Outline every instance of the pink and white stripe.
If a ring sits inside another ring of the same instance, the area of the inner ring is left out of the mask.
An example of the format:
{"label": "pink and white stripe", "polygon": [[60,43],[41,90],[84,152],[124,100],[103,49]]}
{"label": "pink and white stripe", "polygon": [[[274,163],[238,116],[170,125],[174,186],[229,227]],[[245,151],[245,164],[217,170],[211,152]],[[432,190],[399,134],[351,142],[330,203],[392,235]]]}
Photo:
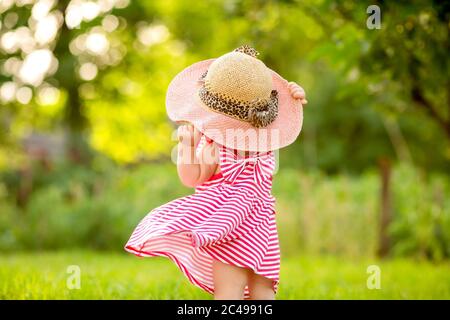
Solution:
{"label": "pink and white stripe", "polygon": [[[196,188],[195,193],[172,201],[154,209],[136,227],[125,247],[126,250],[142,257],[157,256],[165,256],[173,260],[180,269],[193,284],[213,294],[214,288],[212,273],[212,265],[213,259],[236,266],[251,269],[256,273],[272,280],[275,293],[279,280],[280,258],[279,246],[274,207],[275,199],[271,194],[272,184],[272,176],[275,166],[275,159],[272,151],[262,153],[252,151],[248,157],[239,156],[235,150],[220,146],[220,173],[213,176],[206,182]],[[200,148],[207,142],[203,135],[198,148]],[[249,296],[248,288],[245,288],[245,297]]]}

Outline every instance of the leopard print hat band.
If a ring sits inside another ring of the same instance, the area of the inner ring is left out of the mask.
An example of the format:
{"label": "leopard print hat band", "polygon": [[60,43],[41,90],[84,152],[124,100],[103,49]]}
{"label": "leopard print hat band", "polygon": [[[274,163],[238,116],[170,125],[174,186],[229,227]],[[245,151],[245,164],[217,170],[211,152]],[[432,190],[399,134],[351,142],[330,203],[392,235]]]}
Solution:
{"label": "leopard print hat band", "polygon": [[[250,102],[230,97],[226,94],[215,92],[212,90],[210,85],[205,80],[208,71],[205,71],[199,80],[203,84],[198,93],[198,94],[202,102],[211,110],[242,121],[246,121],[256,128],[261,128],[266,127],[275,120],[278,115],[278,92],[275,90],[271,90],[269,98],[254,98]],[[234,50],[234,52],[240,52],[255,58],[259,53],[254,49],[248,46],[243,46]]]}
{"label": "leopard print hat band", "polygon": [[266,102],[261,100],[256,100],[249,104],[241,104],[234,101],[229,101],[209,91],[203,86],[199,91],[199,96],[203,103],[210,109],[239,120],[248,122],[257,128],[266,127],[275,120],[278,114],[278,92],[272,89],[270,101]]}

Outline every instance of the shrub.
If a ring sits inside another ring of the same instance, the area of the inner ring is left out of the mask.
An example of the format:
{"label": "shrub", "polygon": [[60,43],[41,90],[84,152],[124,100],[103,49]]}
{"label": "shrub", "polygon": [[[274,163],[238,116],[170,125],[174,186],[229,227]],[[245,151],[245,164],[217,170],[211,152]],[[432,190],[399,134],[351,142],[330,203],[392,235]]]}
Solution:
{"label": "shrub", "polygon": [[[46,178],[36,177],[36,184],[25,208],[16,206],[13,191],[18,188],[0,182],[0,247],[1,251],[76,248],[88,248],[110,250],[120,250],[139,221],[152,209],[173,199],[193,192],[179,184],[175,166],[171,164],[150,164],[129,168],[119,167],[106,163],[95,164],[90,168],[61,164],[49,172],[39,172]],[[329,253],[348,256],[374,256],[377,246],[379,225],[379,178],[377,172],[370,172],[357,176],[343,174],[328,176],[316,171],[302,172],[291,169],[281,169],[274,177],[274,194],[276,198],[277,220],[283,255],[307,253],[312,254]],[[393,219],[389,229],[391,240],[391,254],[395,256],[419,256],[437,260],[450,257],[450,183],[445,175],[433,174],[427,175],[411,166],[399,165],[394,170],[392,179],[393,205]]]}

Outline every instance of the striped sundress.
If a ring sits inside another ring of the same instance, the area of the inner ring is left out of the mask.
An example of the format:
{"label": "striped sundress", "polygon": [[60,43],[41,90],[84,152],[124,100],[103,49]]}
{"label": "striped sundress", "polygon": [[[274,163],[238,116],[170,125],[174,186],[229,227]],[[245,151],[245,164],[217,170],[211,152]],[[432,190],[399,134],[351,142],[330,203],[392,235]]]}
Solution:
{"label": "striped sundress", "polygon": [[[142,257],[163,256],[170,258],[193,284],[212,294],[214,290],[212,271],[213,258],[227,264],[251,269],[257,274],[272,280],[274,293],[276,292],[279,280],[280,256],[274,206],[275,200],[271,193],[273,172],[275,167],[275,159],[272,151],[262,153],[253,152],[243,157],[234,150],[218,144],[220,173],[214,175],[207,181],[196,187],[194,194],[179,198],[154,209],[139,223],[125,246],[125,250]],[[197,153],[207,142],[203,135],[197,148]],[[246,286],[244,296],[249,298],[249,291]]]}

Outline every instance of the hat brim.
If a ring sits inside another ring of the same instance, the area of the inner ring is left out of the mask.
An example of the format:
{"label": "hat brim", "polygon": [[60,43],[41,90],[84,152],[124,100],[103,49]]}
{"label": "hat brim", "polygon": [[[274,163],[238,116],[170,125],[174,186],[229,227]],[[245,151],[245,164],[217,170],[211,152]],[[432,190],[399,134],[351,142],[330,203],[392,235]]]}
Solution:
{"label": "hat brim", "polygon": [[255,128],[249,122],[241,121],[209,109],[199,98],[198,91],[202,85],[198,80],[215,59],[210,59],[195,63],[182,71],[172,80],[168,88],[166,98],[166,107],[169,118],[175,122],[189,122],[205,135],[216,142],[229,148],[240,150],[264,152],[282,148],[294,142],[301,131],[303,119],[303,109],[300,101],[292,97],[288,86],[288,82],[271,69],[274,90],[278,90],[278,116],[271,124],[264,128]]}

